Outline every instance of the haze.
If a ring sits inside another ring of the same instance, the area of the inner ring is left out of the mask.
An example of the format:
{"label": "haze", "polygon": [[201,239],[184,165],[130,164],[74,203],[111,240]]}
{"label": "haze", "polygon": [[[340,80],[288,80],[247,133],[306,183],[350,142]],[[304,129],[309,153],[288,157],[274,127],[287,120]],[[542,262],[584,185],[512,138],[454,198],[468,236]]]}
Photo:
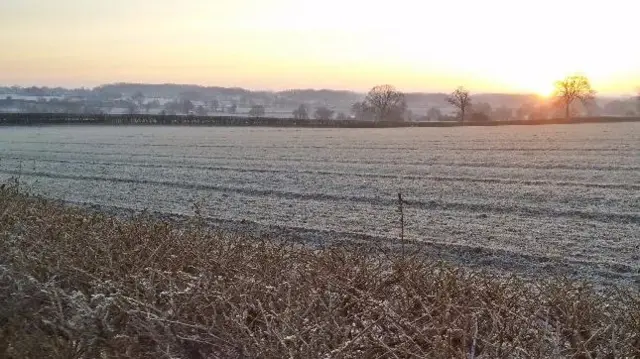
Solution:
{"label": "haze", "polygon": [[154,0],[113,0],[109,1],[77,0],[42,1],[38,0],[1,0],[0,8],[0,84],[10,85],[89,86],[112,82],[193,83],[207,85],[238,86],[256,89],[329,88],[363,91],[378,83],[391,83],[405,91],[448,91],[460,85],[479,92],[518,92],[549,93],[555,80],[576,72],[586,74],[600,93],[623,94],[632,92],[640,81],[640,50],[635,41],[638,5],[632,0],[590,1],[541,1],[461,0],[456,2],[399,0],[383,2],[338,0],[311,1],[289,0]]}

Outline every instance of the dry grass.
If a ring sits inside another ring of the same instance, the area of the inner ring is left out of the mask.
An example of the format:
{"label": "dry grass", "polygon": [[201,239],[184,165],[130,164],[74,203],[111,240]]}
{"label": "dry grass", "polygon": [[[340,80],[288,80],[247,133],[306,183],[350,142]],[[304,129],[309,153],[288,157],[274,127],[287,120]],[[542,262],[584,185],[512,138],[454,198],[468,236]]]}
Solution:
{"label": "dry grass", "polygon": [[584,284],[560,280],[529,282],[516,278],[498,278],[433,263],[424,263],[415,256],[408,258],[384,258],[353,248],[337,248],[318,251],[272,242],[225,236],[194,224],[178,227],[149,218],[119,219],[71,208],[21,194],[11,185],[0,191],[0,358],[502,358],[640,358],[640,298],[636,290],[598,292]]}

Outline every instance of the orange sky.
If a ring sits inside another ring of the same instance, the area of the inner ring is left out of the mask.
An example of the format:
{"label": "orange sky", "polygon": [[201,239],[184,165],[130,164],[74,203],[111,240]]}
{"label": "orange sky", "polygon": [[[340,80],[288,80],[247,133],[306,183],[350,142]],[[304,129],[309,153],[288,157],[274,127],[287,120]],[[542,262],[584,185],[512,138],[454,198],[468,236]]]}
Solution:
{"label": "orange sky", "polygon": [[111,82],[195,83],[205,85],[238,86],[257,89],[322,88],[365,90],[376,84],[390,83],[405,91],[448,91],[461,85],[477,92],[522,92],[549,93],[555,80],[572,73],[586,74],[600,93],[630,94],[640,84],[640,48],[635,37],[639,4],[631,0],[588,1],[560,0],[519,1],[489,0],[430,1],[396,0],[392,2],[333,0],[314,1],[294,0],[107,0],[1,0],[0,7],[0,84],[88,86]]}

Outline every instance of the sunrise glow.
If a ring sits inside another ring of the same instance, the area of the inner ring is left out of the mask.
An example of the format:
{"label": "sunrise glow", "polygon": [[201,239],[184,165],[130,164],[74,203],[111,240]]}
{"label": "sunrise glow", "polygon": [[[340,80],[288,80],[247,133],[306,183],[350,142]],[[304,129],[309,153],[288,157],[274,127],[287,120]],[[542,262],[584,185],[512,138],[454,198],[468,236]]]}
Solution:
{"label": "sunrise glow", "polygon": [[[0,3],[0,49],[0,84],[90,86],[111,82],[195,83],[208,85],[239,86],[258,89],[321,88],[365,90],[378,83],[391,83],[406,91],[448,91],[462,85],[476,92],[525,92],[549,95],[554,81],[571,73],[580,72],[590,77],[595,88],[602,93],[629,93],[640,84],[640,48],[627,40],[635,31],[637,3],[629,0],[611,0],[603,7],[600,1],[534,1],[518,2],[502,0],[449,2],[398,0],[392,4],[349,0],[329,0],[322,2],[284,0],[186,0],[178,3],[168,0],[59,1],[5,0]],[[571,35],[578,26],[580,34]]]}

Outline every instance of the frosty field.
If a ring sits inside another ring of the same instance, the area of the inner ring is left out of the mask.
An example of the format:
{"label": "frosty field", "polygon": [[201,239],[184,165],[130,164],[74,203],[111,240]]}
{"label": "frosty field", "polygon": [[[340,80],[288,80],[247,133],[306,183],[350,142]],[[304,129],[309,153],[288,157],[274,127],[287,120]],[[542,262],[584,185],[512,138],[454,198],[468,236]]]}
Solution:
{"label": "frosty field", "polygon": [[405,201],[406,236],[409,240],[425,244],[431,256],[475,267],[541,274],[563,274],[640,284],[640,123],[605,124],[399,129],[314,129],[159,127],[22,127],[0,128],[0,181],[17,176],[35,192],[74,203],[93,204],[113,209],[147,209],[169,214],[194,214],[194,203],[200,204],[202,214],[224,227],[299,238],[315,244],[344,240],[395,240],[398,236],[397,192],[402,191]]}

